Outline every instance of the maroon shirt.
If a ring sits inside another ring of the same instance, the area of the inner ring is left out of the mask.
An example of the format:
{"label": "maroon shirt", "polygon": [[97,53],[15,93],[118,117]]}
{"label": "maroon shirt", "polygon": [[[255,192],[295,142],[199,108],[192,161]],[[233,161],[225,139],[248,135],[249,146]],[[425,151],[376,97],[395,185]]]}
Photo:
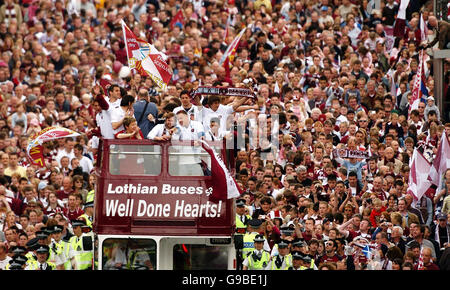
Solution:
{"label": "maroon shirt", "polygon": [[64,215],[70,220],[74,220],[76,219],[83,214],[84,214],[84,212],[81,208],[77,208],[73,211],[69,210],[71,209],[66,208],[65,210],[64,208]]}
{"label": "maroon shirt", "polygon": [[335,254],[336,255],[331,256],[331,257],[326,254],[324,255],[320,258],[320,262],[319,263],[335,262],[335,263],[341,260],[342,258],[339,256]]}
{"label": "maroon shirt", "polygon": [[68,192],[63,189],[61,190],[56,191],[57,198],[61,200],[68,199],[69,194],[73,192],[73,190],[71,190]]}

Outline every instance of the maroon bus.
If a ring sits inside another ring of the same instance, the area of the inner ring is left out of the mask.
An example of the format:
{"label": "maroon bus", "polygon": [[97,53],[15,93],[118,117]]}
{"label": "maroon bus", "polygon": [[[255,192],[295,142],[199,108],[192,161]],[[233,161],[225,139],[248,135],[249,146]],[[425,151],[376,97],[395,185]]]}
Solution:
{"label": "maroon bus", "polygon": [[[98,241],[96,249],[97,269],[235,269],[235,252],[233,238],[235,216],[234,199],[213,202],[210,197],[211,189],[206,186],[205,182],[211,179],[209,168],[211,159],[208,153],[200,146],[195,146],[191,141],[175,143],[171,141],[159,142],[148,140],[128,140],[112,139],[100,141],[96,171],[97,181],[95,200],[94,231]],[[227,166],[233,172],[233,158],[229,158],[223,142],[208,142],[220,155]]]}

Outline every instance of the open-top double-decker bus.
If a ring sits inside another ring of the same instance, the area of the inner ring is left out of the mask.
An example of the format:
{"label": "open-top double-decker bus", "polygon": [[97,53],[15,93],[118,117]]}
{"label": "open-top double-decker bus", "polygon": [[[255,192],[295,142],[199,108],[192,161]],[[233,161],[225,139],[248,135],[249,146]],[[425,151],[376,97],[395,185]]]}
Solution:
{"label": "open-top double-decker bus", "polygon": [[[206,183],[212,179],[209,169],[211,157],[201,146],[195,146],[193,142],[157,142],[149,140],[127,140],[113,139],[100,142],[96,169],[97,181],[95,198],[94,229],[97,238],[96,257],[99,269],[183,269],[187,270],[206,269],[235,269],[235,250],[233,241],[234,223],[234,199],[214,201],[211,197],[211,188],[207,188]],[[229,158],[223,142],[207,142],[217,151],[229,169],[233,162],[233,158]]]}

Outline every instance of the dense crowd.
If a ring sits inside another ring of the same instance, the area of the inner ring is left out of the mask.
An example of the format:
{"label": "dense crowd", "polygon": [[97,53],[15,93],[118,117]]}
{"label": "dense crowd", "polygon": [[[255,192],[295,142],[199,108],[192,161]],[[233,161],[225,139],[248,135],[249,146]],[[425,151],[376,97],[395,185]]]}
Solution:
{"label": "dense crowd", "polygon": [[[445,22],[437,21],[432,11],[432,1],[411,1],[406,11],[406,27],[399,37],[392,34],[400,3],[393,0],[380,1],[376,10],[368,0],[228,0],[191,1],[121,0],[0,0],[0,269],[87,269],[92,255],[80,250],[80,238],[89,234],[92,223],[96,178],[93,173],[100,138],[171,140],[242,138],[236,154],[235,177],[244,194],[236,203],[236,233],[242,235],[244,243],[239,253],[244,268],[295,269],[450,269],[449,247],[450,243],[450,170],[446,170],[444,185],[432,186],[418,202],[407,192],[410,169],[409,164],[416,147],[431,162],[435,157],[443,133],[450,137],[450,120],[436,105],[431,55],[435,49],[445,47],[449,39],[438,35]],[[173,74],[166,90],[158,88],[151,78],[129,70],[121,23],[122,18],[134,33],[167,55]],[[61,126],[82,133],[78,138],[66,138],[44,143],[45,168],[31,164],[26,154],[29,137],[50,126]],[[251,87],[257,98],[209,96],[192,98],[190,92],[200,86]],[[424,80],[429,96],[423,96],[417,108],[411,108],[415,76],[420,65],[419,52],[425,50]],[[220,61],[228,45],[245,26],[246,30],[227,68]],[[340,158],[334,149],[361,150],[360,158]],[[264,140],[254,130],[261,122],[268,128]],[[420,16],[428,27],[427,39],[421,39]],[[449,60],[444,63],[447,96]]]}

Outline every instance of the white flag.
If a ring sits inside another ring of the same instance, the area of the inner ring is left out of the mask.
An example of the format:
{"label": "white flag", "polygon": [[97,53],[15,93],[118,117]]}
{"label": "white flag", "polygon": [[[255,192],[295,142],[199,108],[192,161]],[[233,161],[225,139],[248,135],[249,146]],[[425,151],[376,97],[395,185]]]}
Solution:
{"label": "white flag", "polygon": [[441,190],[442,183],[446,169],[450,168],[450,145],[448,140],[446,130],[442,134],[441,141],[439,145],[437,153],[430,170],[428,180],[433,184],[438,186],[436,193]]}
{"label": "white flag", "polygon": [[414,198],[413,204],[420,200],[424,194],[429,188],[431,186],[431,182],[427,179],[429,174],[431,165],[419,151],[416,148],[413,153],[413,156],[410,163],[410,171],[408,185],[407,193],[411,194]]}

